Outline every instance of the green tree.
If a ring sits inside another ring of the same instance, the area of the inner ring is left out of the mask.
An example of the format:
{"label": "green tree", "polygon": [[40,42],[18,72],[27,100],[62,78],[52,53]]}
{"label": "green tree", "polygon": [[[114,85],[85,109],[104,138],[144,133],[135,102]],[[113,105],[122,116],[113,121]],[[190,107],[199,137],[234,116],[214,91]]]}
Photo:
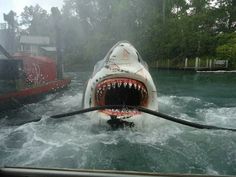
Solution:
{"label": "green tree", "polygon": [[216,49],[216,54],[217,58],[225,60],[229,60],[231,65],[236,66],[236,34],[234,33],[229,33],[225,34],[221,34],[217,36],[218,40],[218,47]]}
{"label": "green tree", "polygon": [[187,1],[183,0],[151,0],[147,1],[139,0],[120,0],[116,1],[104,0],[66,0],[62,11],[63,13],[64,35],[66,46],[66,53],[73,57],[73,62],[79,62],[79,58],[83,61],[89,61],[94,62],[102,58],[112,45],[119,40],[128,40],[134,44],[146,60],[152,61],[158,59],[177,59],[201,57],[212,57],[216,55],[218,47],[225,44],[218,42],[224,38],[219,39],[218,36],[221,33],[229,33],[233,31],[235,21],[235,0],[191,0]]}
{"label": "green tree", "polygon": [[52,28],[52,24],[50,20],[49,19],[49,15],[46,10],[42,9],[38,4],[34,6],[26,6],[25,5],[24,10],[21,14],[21,20],[20,25],[27,30],[25,30],[28,34],[35,35],[49,35],[50,31]]}

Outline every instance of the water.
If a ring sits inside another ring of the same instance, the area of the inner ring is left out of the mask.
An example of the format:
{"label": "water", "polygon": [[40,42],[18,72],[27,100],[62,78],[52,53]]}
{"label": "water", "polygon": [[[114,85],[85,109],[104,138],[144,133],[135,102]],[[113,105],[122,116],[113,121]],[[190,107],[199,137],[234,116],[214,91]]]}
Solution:
{"label": "water", "polygon": [[[146,115],[145,127],[137,130],[129,129],[113,131],[104,126],[100,126],[95,123],[85,115],[79,115],[62,119],[52,119],[48,118],[50,115],[77,110],[81,107],[82,93],[85,81],[86,81],[90,72],[80,72],[76,73],[67,73],[73,78],[71,86],[65,91],[47,95],[40,102],[27,105],[17,110],[0,113],[0,166],[22,166],[68,168],[103,169],[144,171],[170,173],[189,173],[212,174],[236,174],[236,133],[228,131],[221,131],[199,130],[156,118],[152,118]],[[205,124],[236,128],[236,75],[224,73],[217,74],[205,73],[197,73],[173,71],[151,71],[158,89],[159,107],[160,111],[180,118]],[[41,118],[39,122],[32,122],[30,121]]]}

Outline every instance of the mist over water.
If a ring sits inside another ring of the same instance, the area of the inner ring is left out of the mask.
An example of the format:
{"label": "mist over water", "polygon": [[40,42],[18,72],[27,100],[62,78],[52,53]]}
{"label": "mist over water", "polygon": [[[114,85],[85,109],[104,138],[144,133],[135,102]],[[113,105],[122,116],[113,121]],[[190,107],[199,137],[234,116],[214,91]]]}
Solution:
{"label": "mist over water", "polygon": [[[76,73],[67,73],[73,78],[70,87],[66,90],[45,96],[40,102],[27,105],[16,110],[6,112],[0,114],[0,166],[23,166],[55,168],[109,169],[120,170],[128,170],[172,173],[236,174],[236,135],[234,132],[222,131],[198,130],[147,115],[143,117],[144,126],[140,128],[118,130],[114,131],[110,130],[108,126],[99,125],[96,116],[89,118],[87,114],[60,119],[52,119],[48,116],[55,114],[77,110],[81,108],[81,104],[84,84],[88,77],[89,72],[78,72]],[[213,74],[170,71],[152,71],[152,75],[158,90],[159,108],[160,112],[166,113],[180,118],[205,124],[236,128],[236,95],[235,91],[236,85],[236,79],[234,74]],[[37,122],[29,122],[37,118],[43,118]]]}

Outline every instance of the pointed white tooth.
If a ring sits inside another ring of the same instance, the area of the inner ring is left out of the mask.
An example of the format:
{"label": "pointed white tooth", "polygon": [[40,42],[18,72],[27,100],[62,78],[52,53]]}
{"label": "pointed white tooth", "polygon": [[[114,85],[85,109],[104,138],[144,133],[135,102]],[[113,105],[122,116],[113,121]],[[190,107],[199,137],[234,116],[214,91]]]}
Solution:
{"label": "pointed white tooth", "polygon": [[132,83],[130,81],[129,83],[129,88],[133,87],[132,86]]}
{"label": "pointed white tooth", "polygon": [[107,87],[109,91],[111,88],[111,84],[108,84]]}
{"label": "pointed white tooth", "polygon": [[117,110],[116,108],[115,112],[119,112],[118,108]]}
{"label": "pointed white tooth", "polygon": [[137,88],[137,84],[135,82],[134,86],[135,90]]}
{"label": "pointed white tooth", "polygon": [[114,81],[112,84],[113,89],[114,87],[115,89],[116,84]]}
{"label": "pointed white tooth", "polygon": [[125,82],[123,84],[125,88],[127,85],[127,83]]}
{"label": "pointed white tooth", "polygon": [[144,93],[142,89],[141,91],[141,93],[142,99],[144,97]]}
{"label": "pointed white tooth", "polygon": [[118,87],[119,89],[122,84],[120,81],[118,84]]}
{"label": "pointed white tooth", "polygon": [[141,86],[139,84],[138,86],[138,90],[140,90]]}

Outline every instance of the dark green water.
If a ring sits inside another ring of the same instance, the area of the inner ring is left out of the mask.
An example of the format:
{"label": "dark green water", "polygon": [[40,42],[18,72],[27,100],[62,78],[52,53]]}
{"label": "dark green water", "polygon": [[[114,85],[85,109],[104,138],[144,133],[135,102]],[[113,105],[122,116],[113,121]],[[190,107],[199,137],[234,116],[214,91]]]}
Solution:
{"label": "dark green water", "polygon": [[[46,167],[101,169],[129,170],[171,173],[229,174],[236,174],[236,133],[224,131],[220,131],[198,130],[167,121],[145,115],[145,127],[137,130],[126,130],[110,131],[106,127],[100,126],[93,120],[97,117],[90,119],[85,115],[80,115],[59,120],[49,119],[49,115],[76,110],[81,107],[82,92],[84,84],[88,77],[89,72],[79,72],[77,73],[68,73],[73,79],[70,88],[62,92],[48,95],[42,100],[37,103],[27,105],[17,110],[1,113],[0,124],[0,165]],[[236,128],[236,73],[229,74],[197,73],[173,71],[157,71],[153,70],[152,74],[158,89],[159,108],[161,112],[167,113],[188,120],[206,124]],[[36,118],[42,117],[41,121],[37,122],[25,123]]]}

